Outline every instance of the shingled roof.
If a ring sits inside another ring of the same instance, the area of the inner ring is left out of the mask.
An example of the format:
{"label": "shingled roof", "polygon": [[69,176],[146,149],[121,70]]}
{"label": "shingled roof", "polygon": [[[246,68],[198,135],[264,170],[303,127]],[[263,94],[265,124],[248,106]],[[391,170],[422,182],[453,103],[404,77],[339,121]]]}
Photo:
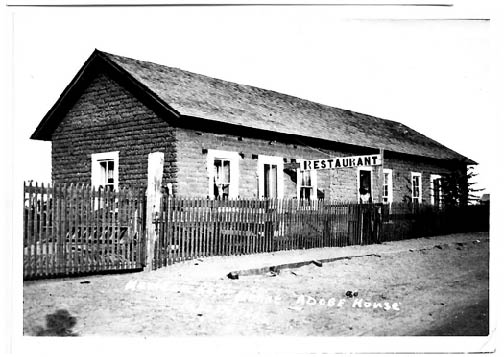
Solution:
{"label": "shingled roof", "polygon": [[[113,65],[119,67],[159,100],[180,115],[199,118],[268,131],[326,140],[369,148],[382,148],[389,151],[437,159],[454,160],[475,164],[475,162],[431,139],[400,123],[346,110],[336,108],[281,93],[252,86],[238,84],[150,62],[133,59],[96,50],[93,55],[101,57]],[[43,120],[31,138],[40,139],[42,135],[37,135],[42,128]],[[50,111],[44,120],[49,120]]]}

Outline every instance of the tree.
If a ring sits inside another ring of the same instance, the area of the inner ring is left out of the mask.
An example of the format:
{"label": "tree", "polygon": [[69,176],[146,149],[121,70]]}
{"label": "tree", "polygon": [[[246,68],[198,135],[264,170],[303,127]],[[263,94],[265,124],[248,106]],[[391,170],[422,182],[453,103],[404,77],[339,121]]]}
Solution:
{"label": "tree", "polygon": [[455,206],[466,205],[479,200],[479,195],[475,194],[485,189],[477,189],[473,187],[477,182],[473,181],[478,174],[474,170],[474,166],[467,166],[465,171],[461,170],[452,171],[451,173],[443,176],[442,185],[443,206]]}

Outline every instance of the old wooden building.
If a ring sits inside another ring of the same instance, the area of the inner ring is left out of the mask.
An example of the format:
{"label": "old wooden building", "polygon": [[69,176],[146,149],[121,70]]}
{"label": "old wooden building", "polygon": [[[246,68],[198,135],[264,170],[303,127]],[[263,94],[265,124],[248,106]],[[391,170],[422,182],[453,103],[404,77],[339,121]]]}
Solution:
{"label": "old wooden building", "polygon": [[[164,152],[164,168],[163,183],[175,196],[236,197],[321,198],[349,201],[365,200],[390,202],[407,200],[439,204],[442,196],[441,179],[456,172],[466,173],[466,166],[475,162],[400,123],[346,110],[335,108],[276,92],[246,85],[237,84],[149,62],[127,58],[95,50],[36,128],[32,139],[52,141],[52,178],[53,182],[91,183],[96,186],[145,185],[147,178],[147,155],[152,152]],[[383,152],[383,165],[372,162],[370,155],[378,155]],[[361,162],[344,160],[351,156],[367,156]]]}

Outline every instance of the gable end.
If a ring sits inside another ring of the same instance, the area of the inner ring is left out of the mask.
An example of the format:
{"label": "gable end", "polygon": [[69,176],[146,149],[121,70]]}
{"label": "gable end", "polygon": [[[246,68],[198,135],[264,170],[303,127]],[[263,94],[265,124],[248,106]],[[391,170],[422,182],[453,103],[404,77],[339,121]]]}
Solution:
{"label": "gable end", "polygon": [[129,73],[103,55],[99,50],[95,50],[93,53],[62,93],[57,101],[40,122],[35,131],[31,136],[31,139],[48,141],[52,140],[52,135],[67,113],[75,104],[79,99],[84,91],[98,74],[103,73],[127,89],[144,104],[152,109],[157,115],[166,120],[173,120],[181,116],[178,112],[169,106],[153,92],[144,85],[135,80]]}

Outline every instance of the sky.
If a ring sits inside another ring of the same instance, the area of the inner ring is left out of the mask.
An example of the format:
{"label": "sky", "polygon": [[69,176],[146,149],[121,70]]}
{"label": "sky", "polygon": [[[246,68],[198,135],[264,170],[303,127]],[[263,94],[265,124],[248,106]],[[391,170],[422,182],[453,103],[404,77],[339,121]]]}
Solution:
{"label": "sky", "polygon": [[[347,109],[401,122],[477,162],[477,187],[491,192],[493,163],[492,150],[497,138],[495,105],[492,95],[494,52],[491,21],[478,21],[473,18],[489,18],[490,12],[483,6],[471,8],[456,3],[451,7],[364,7],[332,6],[184,7],[9,7],[9,17],[11,30],[12,106],[15,179],[50,183],[50,143],[28,139],[38,124],[95,48],[111,53],[159,63],[234,82],[269,89],[340,108]],[[473,20],[455,20],[468,17]]]}

